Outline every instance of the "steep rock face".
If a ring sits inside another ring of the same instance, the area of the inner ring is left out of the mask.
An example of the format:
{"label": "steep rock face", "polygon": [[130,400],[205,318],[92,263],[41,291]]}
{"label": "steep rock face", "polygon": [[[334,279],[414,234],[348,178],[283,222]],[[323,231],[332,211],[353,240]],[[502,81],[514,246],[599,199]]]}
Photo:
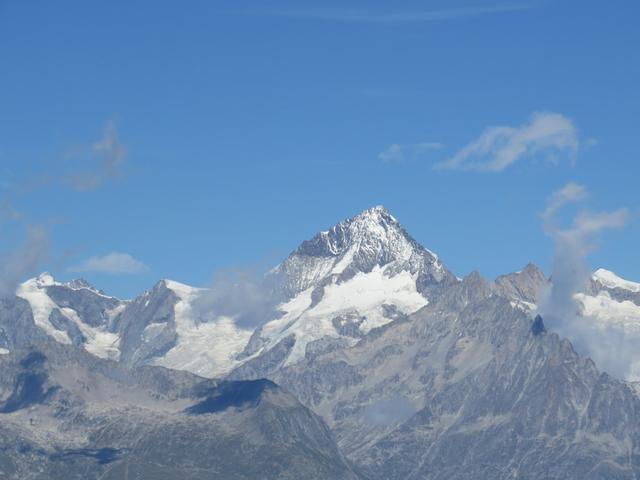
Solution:
{"label": "steep rock face", "polygon": [[[406,422],[376,441],[370,448],[354,452],[353,456],[373,473],[382,471],[380,478],[634,478],[640,469],[636,453],[639,439],[637,425],[638,399],[627,385],[598,372],[592,362],[578,357],[569,343],[553,334],[534,335],[530,328],[530,319],[491,298],[472,312],[462,312],[458,318],[457,339],[447,351],[441,375],[425,375],[429,388],[422,408]],[[511,320],[512,326],[494,319]]]}
{"label": "steep rock face", "polygon": [[131,302],[114,320],[115,330],[121,339],[120,346],[121,360],[130,365],[137,365],[156,356],[162,355],[174,345],[176,339],[175,306],[179,299],[173,290],[167,287],[166,282],[160,281],[153,288]]}
{"label": "steep rock face", "polygon": [[[151,367],[130,370],[119,364],[98,359],[75,347],[60,345],[50,341],[36,351],[20,351],[0,357],[0,477],[11,479],[119,479],[123,478],[162,479],[186,478],[195,479],[225,478],[234,479],[357,478],[337,448],[330,432],[321,419],[276,385],[265,380],[216,383],[186,373]],[[216,408],[197,408],[215,404]]]}
{"label": "steep rock face", "polygon": [[114,315],[123,304],[121,300],[106,295],[102,292],[95,289],[85,281],[81,279],[61,284],[55,281],[45,289],[47,294],[61,310],[68,308],[74,310],[79,318],[86,324],[92,327],[108,326]]}
{"label": "steep rock face", "polygon": [[535,265],[529,263],[519,272],[500,276],[494,281],[503,294],[509,297],[530,305],[536,304],[545,287],[549,284],[548,280],[542,271]]}
{"label": "steep rock face", "polygon": [[275,286],[283,293],[285,298],[291,298],[312,287],[320,287],[329,280],[339,283],[348,280],[358,273],[368,273],[377,267],[384,268],[389,277],[405,270],[416,277],[420,292],[443,282],[455,282],[455,277],[447,271],[434,253],[426,249],[416,242],[384,207],[378,205],[344,221],[304,242],[278,266],[271,271],[270,275]]}
{"label": "steep rock face", "polygon": [[11,298],[0,298],[0,349],[6,353],[19,348],[24,348],[30,345],[45,342],[49,338],[46,332],[35,325],[31,308],[29,303],[24,299],[17,297]]}

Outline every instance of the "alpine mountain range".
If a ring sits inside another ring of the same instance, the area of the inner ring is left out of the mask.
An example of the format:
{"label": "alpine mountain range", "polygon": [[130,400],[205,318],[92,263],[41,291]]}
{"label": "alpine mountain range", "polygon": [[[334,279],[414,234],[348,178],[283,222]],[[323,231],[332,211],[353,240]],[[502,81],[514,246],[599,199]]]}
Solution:
{"label": "alpine mountain range", "polygon": [[[640,402],[635,383],[605,374],[592,360],[577,353],[570,341],[545,326],[537,308],[551,281],[535,264],[489,281],[475,271],[461,279],[451,273],[437,255],[414,240],[385,208],[377,205],[301,243],[284,261],[246,288],[233,284],[224,294],[164,279],[132,301],[112,297],[81,279],[62,283],[46,272],[23,283],[11,297],[0,298],[0,478],[19,479],[355,479],[634,479],[640,477]],[[640,285],[599,268],[575,297],[576,313],[601,325],[640,322]],[[238,297],[232,306],[225,304],[226,294]]]}

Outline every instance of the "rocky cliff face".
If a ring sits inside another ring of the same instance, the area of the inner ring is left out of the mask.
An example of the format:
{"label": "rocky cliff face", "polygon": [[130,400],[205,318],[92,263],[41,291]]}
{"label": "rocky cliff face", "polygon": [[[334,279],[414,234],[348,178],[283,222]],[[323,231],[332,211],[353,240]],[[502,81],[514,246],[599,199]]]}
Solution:
{"label": "rocky cliff face", "polygon": [[423,247],[410,236],[393,216],[383,206],[376,206],[344,221],[304,242],[279,265],[269,273],[277,289],[284,293],[285,298],[291,298],[310,288],[320,288],[328,282],[341,283],[348,281],[359,273],[367,274],[379,267],[390,277],[406,271],[416,278],[419,292],[424,292],[441,284],[455,283],[455,278],[442,264],[436,255]]}

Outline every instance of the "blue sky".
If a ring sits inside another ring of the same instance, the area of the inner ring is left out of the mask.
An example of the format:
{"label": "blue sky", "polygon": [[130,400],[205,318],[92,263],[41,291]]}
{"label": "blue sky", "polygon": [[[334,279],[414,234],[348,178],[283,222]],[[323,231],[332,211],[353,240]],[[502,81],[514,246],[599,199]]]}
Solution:
{"label": "blue sky", "polygon": [[[164,277],[198,285],[206,284],[218,269],[274,264],[307,237],[371,206],[383,203],[422,244],[438,253],[450,269],[461,276],[475,269],[489,277],[515,270],[532,260],[549,272],[554,242],[545,234],[541,215],[551,194],[571,181],[586,187],[590,197],[579,207],[597,211],[627,208],[626,226],[604,232],[588,262],[640,281],[639,171],[637,153],[640,71],[638,18],[640,7],[636,2],[568,1],[493,2],[485,1],[360,2],[346,1],[301,2],[32,1],[0,1],[0,187],[2,191],[1,251],[5,259],[23,256],[35,228],[48,240],[48,254],[36,257],[27,270],[49,270],[64,280],[81,275],[112,294],[131,297]],[[507,164],[494,169],[497,156]]]}

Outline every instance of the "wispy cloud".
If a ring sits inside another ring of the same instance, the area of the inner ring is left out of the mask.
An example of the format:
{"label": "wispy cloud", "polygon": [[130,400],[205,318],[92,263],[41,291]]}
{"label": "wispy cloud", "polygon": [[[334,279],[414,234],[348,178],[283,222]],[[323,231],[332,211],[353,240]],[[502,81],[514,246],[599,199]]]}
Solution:
{"label": "wispy cloud", "polygon": [[274,318],[277,301],[274,292],[273,281],[254,268],[233,268],[217,272],[208,288],[203,290],[194,303],[193,308],[197,315],[206,321],[221,316],[232,317],[235,323],[242,328],[254,328],[270,318]]}
{"label": "wispy cloud", "polygon": [[421,142],[423,143],[403,144],[392,144],[383,151],[378,154],[378,159],[384,162],[398,162],[418,157],[428,151],[439,149],[443,147],[442,144],[435,142]]}
{"label": "wispy cloud", "polygon": [[401,423],[407,420],[418,411],[416,406],[405,397],[398,395],[394,395],[389,398],[382,399],[368,406],[364,413],[365,418],[370,422],[376,425],[384,426],[388,426]]}
{"label": "wispy cloud", "polygon": [[520,159],[542,157],[554,161],[558,161],[558,154],[565,154],[571,162],[575,161],[579,145],[577,129],[571,120],[561,114],[552,112],[535,112],[528,122],[518,127],[502,126],[489,127],[475,140],[461,149],[451,158],[435,165],[435,169],[454,169],[497,172],[502,171]]}
{"label": "wispy cloud", "polygon": [[[120,176],[126,157],[126,151],[120,142],[114,122],[108,122],[105,126],[101,138],[91,144],[76,146],[67,158],[71,165],[61,166],[55,173],[47,172],[8,182],[5,180],[0,186],[0,228],[25,231],[22,239],[16,246],[4,240],[10,235],[0,235],[0,296],[13,294],[18,284],[28,276],[36,273],[48,259],[51,227],[33,224],[26,213],[15,208],[14,203],[16,198],[28,196],[47,188],[57,186],[83,191],[96,189],[103,184]],[[89,259],[85,264],[78,266],[76,271],[105,271],[109,273],[140,273],[148,268],[142,263],[125,254],[112,254],[106,256]]]}
{"label": "wispy cloud", "polygon": [[572,182],[570,182],[563,187],[552,194],[547,201],[547,205],[542,215],[543,220],[545,220],[545,224],[549,226],[553,220],[555,213],[562,207],[567,204],[580,202],[584,200],[588,197],[588,189],[583,185]]}
{"label": "wispy cloud", "polygon": [[537,3],[502,3],[500,4],[493,4],[439,9],[395,12],[366,10],[344,9],[297,9],[275,10],[257,10],[240,12],[247,15],[285,17],[312,20],[377,24],[394,24],[421,23],[455,19],[490,14],[522,11],[537,7]]}
{"label": "wispy cloud", "polygon": [[122,175],[122,168],[126,160],[126,150],[120,142],[116,127],[114,122],[108,122],[104,128],[102,138],[88,146],[78,148],[69,156],[79,158],[82,162],[78,169],[70,174],[66,180],[73,188],[79,191],[94,190],[106,182],[117,178]]}
{"label": "wispy cloud", "polygon": [[49,235],[47,230],[40,226],[32,226],[27,228],[25,240],[16,248],[9,251],[5,251],[0,257],[0,297],[10,296],[13,295],[20,282],[27,276],[35,273],[37,268],[47,259],[49,252]]}
{"label": "wispy cloud", "polygon": [[127,274],[141,274],[146,272],[150,269],[146,265],[129,254],[125,253],[112,252],[103,256],[97,256],[91,257],[79,265],[73,266],[68,269],[70,272],[87,273]]}
{"label": "wispy cloud", "polygon": [[[572,341],[580,353],[590,356],[600,368],[611,374],[621,377],[626,377],[640,346],[640,336],[634,336],[615,326],[605,326],[593,319],[577,314],[578,306],[575,299],[576,294],[584,292],[591,274],[587,261],[588,254],[596,247],[598,238],[604,231],[623,227],[629,219],[629,211],[625,208],[612,211],[598,212],[580,211],[575,215],[571,224],[566,226],[561,225],[558,213],[561,208],[571,205],[582,205],[588,197],[588,191],[582,184],[570,183],[550,196],[542,216],[545,231],[554,241],[555,248],[550,287],[539,302],[539,309],[543,316],[547,325]],[[616,345],[613,353],[611,346]]]}

